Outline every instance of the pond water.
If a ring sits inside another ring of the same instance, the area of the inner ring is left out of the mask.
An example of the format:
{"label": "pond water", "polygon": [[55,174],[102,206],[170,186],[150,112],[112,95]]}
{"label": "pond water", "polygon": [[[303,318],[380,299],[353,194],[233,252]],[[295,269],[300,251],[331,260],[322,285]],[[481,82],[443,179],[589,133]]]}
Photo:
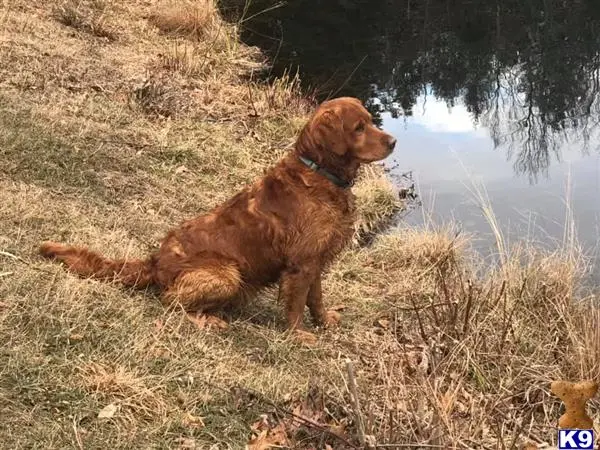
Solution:
{"label": "pond water", "polygon": [[261,76],[270,77],[298,71],[305,90],[320,99],[352,94],[366,102],[380,124],[398,138],[397,150],[387,163],[396,175],[411,172],[422,205],[403,219],[412,225],[453,221],[467,233],[475,234],[477,247],[483,251],[494,251],[495,241],[489,221],[482,212],[482,206],[491,206],[499,228],[509,243],[525,240],[548,246],[561,245],[573,217],[578,242],[593,256],[599,243],[600,207],[600,138],[599,134],[600,104],[600,3],[596,0],[334,0],[322,1],[296,0],[288,3],[265,0],[246,2],[227,0],[221,3],[226,16],[241,22],[243,41],[261,47],[271,59],[272,67]]}

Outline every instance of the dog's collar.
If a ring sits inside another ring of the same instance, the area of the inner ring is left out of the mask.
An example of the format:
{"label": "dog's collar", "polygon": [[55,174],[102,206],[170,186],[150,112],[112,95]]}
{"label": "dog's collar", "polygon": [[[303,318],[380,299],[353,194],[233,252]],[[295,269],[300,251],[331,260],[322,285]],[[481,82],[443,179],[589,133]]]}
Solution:
{"label": "dog's collar", "polygon": [[350,188],[354,185],[354,181],[345,181],[317,164],[313,161],[303,156],[299,155],[299,160],[303,163],[309,168],[314,171],[320,174],[335,184],[335,185],[344,189]]}

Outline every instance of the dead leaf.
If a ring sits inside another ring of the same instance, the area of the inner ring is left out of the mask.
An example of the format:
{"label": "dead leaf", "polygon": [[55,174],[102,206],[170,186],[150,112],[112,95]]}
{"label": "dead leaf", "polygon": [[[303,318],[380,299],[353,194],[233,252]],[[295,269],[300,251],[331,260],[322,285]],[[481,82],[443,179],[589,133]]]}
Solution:
{"label": "dead leaf", "polygon": [[455,398],[454,393],[449,390],[451,389],[449,389],[441,396],[440,401],[443,410],[444,410],[445,414],[449,415],[452,412],[454,404]]}
{"label": "dead leaf", "polygon": [[118,410],[118,406],[116,404],[112,403],[102,408],[104,409],[100,410],[97,417],[100,419],[108,419],[113,417],[117,411]]}
{"label": "dead leaf", "polygon": [[254,431],[258,431],[267,430],[269,429],[268,416],[264,414],[260,416],[260,420],[251,425],[251,429]]}
{"label": "dead leaf", "polygon": [[268,430],[262,430],[259,435],[249,441],[246,446],[246,450],[261,450],[270,448],[272,446],[268,443],[267,438]]}
{"label": "dead leaf", "polygon": [[[305,400],[302,404],[299,404],[293,409],[292,414],[297,417],[309,422],[320,424],[323,418],[323,411],[318,410],[313,407],[309,406],[309,401]],[[295,419],[290,425],[290,430],[293,431],[297,430],[303,424]]]}
{"label": "dead leaf", "polygon": [[276,445],[284,445],[288,444],[287,432],[283,423],[281,423],[269,432],[270,440]]}
{"label": "dead leaf", "polygon": [[175,174],[177,174],[178,175],[183,173],[188,172],[188,170],[186,166],[183,165],[178,167],[175,170]]}
{"label": "dead leaf", "polygon": [[196,416],[188,412],[186,412],[182,420],[183,424],[188,427],[195,428],[203,428],[205,425],[201,416]]}
{"label": "dead leaf", "polygon": [[345,437],[345,426],[342,422],[342,424],[333,424],[329,425],[329,431],[339,437]]}
{"label": "dead leaf", "polygon": [[246,450],[265,450],[280,446],[287,445],[289,444],[284,423],[279,423],[276,427],[269,430],[264,430],[260,432],[258,436],[250,440],[246,446]]}
{"label": "dead leaf", "polygon": [[337,304],[332,307],[328,308],[331,311],[339,311],[343,310],[347,308],[347,306],[343,304]]}
{"label": "dead leaf", "polygon": [[168,359],[170,355],[170,351],[166,348],[160,347],[156,348],[153,348],[150,352],[151,355],[156,358],[161,358]]}
{"label": "dead leaf", "polygon": [[155,329],[158,331],[162,330],[162,329],[164,326],[164,324],[162,320],[160,319],[156,319],[154,322]]}
{"label": "dead leaf", "polygon": [[196,447],[196,442],[194,439],[190,438],[182,438],[178,439],[180,449],[195,449]]}
{"label": "dead leaf", "polygon": [[69,340],[74,341],[79,341],[84,339],[84,334],[74,333],[69,335]]}
{"label": "dead leaf", "polygon": [[377,322],[377,323],[381,328],[388,329],[390,325],[390,320],[384,319],[379,319]]}
{"label": "dead leaf", "polygon": [[297,404],[293,410],[292,409],[292,414],[296,416],[302,416],[302,406],[301,404]]}

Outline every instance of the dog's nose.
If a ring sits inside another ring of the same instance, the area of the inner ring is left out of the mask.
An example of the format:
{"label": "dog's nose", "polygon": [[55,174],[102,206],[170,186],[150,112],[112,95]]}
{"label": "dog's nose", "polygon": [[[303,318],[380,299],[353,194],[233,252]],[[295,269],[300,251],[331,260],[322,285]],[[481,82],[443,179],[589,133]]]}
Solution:
{"label": "dog's nose", "polygon": [[388,142],[389,149],[392,150],[394,149],[397,141],[397,139],[391,136]]}

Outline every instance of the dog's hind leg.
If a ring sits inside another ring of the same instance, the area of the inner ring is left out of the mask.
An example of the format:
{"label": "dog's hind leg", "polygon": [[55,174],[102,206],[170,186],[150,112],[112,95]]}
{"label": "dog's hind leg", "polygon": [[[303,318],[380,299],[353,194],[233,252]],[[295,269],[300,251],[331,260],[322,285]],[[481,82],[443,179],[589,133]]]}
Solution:
{"label": "dog's hind leg", "polygon": [[182,272],[166,290],[163,296],[163,304],[168,307],[180,307],[189,312],[195,311],[200,312],[222,309],[232,303],[241,292],[241,274],[236,264],[228,261],[203,262],[201,266]]}

